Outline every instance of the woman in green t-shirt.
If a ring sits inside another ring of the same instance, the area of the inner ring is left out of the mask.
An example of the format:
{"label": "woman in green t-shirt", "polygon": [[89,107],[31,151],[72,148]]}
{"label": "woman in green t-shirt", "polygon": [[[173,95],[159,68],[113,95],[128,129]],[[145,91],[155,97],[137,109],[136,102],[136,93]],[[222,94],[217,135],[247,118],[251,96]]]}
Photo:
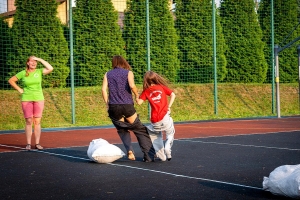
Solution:
{"label": "woman in green t-shirt", "polygon": [[[32,127],[34,124],[35,143],[35,147],[40,150],[44,148],[40,145],[41,127],[41,120],[42,114],[44,107],[44,97],[41,84],[42,82],[42,76],[50,73],[53,71],[53,67],[46,61],[40,58],[34,57],[36,56],[32,56],[27,59],[26,65],[27,65],[25,70],[21,71],[14,76],[10,78],[8,82],[9,82],[12,87],[22,94],[22,99],[21,97],[22,104],[22,108],[24,116],[26,122],[25,127],[26,140],[27,140],[26,150],[31,150]],[[37,61],[44,65],[45,68],[37,69]],[[23,83],[24,87],[22,88],[17,85],[18,80]]]}

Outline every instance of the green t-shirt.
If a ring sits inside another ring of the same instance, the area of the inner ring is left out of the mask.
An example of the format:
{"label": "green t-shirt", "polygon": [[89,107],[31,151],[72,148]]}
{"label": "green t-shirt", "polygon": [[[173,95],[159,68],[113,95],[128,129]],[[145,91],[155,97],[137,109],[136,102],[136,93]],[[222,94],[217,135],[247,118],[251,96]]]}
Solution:
{"label": "green t-shirt", "polygon": [[17,79],[23,83],[24,87],[23,89],[24,91],[22,95],[22,101],[39,101],[44,100],[44,97],[41,84],[42,83],[43,69],[41,68],[42,69],[37,69],[33,72],[29,72],[29,76],[26,77],[26,71],[24,70],[16,74]]}

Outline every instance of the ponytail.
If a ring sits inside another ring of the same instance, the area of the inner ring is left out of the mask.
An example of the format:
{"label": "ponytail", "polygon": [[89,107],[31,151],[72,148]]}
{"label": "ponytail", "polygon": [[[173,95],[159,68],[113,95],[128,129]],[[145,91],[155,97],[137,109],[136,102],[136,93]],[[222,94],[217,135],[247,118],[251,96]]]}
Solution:
{"label": "ponytail", "polygon": [[30,58],[30,56],[27,60],[26,64],[26,67],[25,72],[26,70],[26,75],[24,76],[28,77],[29,75],[29,71],[28,73],[29,66],[27,64],[29,62]]}
{"label": "ponytail", "polygon": [[26,67],[26,75],[24,76],[28,77],[29,75],[28,69]]}

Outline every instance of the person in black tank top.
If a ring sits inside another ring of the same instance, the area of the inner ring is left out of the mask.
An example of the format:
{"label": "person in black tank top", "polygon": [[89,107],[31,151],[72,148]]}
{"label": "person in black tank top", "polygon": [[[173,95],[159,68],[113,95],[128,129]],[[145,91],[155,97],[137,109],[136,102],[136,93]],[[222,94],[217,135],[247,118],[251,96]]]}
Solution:
{"label": "person in black tank top", "polygon": [[[112,70],[109,71],[104,75],[102,87],[102,96],[106,105],[110,119],[116,128],[120,138],[122,141],[127,151],[127,155],[130,160],[135,160],[134,152],[131,142],[130,130],[134,133],[137,138],[141,150],[144,154],[143,161],[146,162],[150,162],[154,161],[155,153],[151,140],[146,127],[142,124],[138,116],[134,107],[134,102],[132,98],[132,91],[134,94],[136,99],[138,99],[139,95],[136,87],[134,81],[134,76],[128,63],[122,56],[117,55],[112,58]],[[109,92],[107,94],[108,88]]]}

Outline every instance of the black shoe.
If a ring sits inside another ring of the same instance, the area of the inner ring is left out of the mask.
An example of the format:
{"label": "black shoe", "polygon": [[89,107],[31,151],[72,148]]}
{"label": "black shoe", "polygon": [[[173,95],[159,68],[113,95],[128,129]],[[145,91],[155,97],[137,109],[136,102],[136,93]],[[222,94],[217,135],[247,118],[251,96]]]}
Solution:
{"label": "black shoe", "polygon": [[151,162],[156,162],[154,160],[148,159],[143,158],[143,162],[148,162],[146,163]]}
{"label": "black shoe", "polygon": [[156,160],[154,158],[152,159],[146,154],[144,154],[143,162],[153,162]]}
{"label": "black shoe", "polygon": [[154,154],[152,158],[146,153],[144,153],[143,162],[154,162],[155,161]]}
{"label": "black shoe", "polygon": [[172,158],[167,158],[168,161],[172,160],[170,159]]}

